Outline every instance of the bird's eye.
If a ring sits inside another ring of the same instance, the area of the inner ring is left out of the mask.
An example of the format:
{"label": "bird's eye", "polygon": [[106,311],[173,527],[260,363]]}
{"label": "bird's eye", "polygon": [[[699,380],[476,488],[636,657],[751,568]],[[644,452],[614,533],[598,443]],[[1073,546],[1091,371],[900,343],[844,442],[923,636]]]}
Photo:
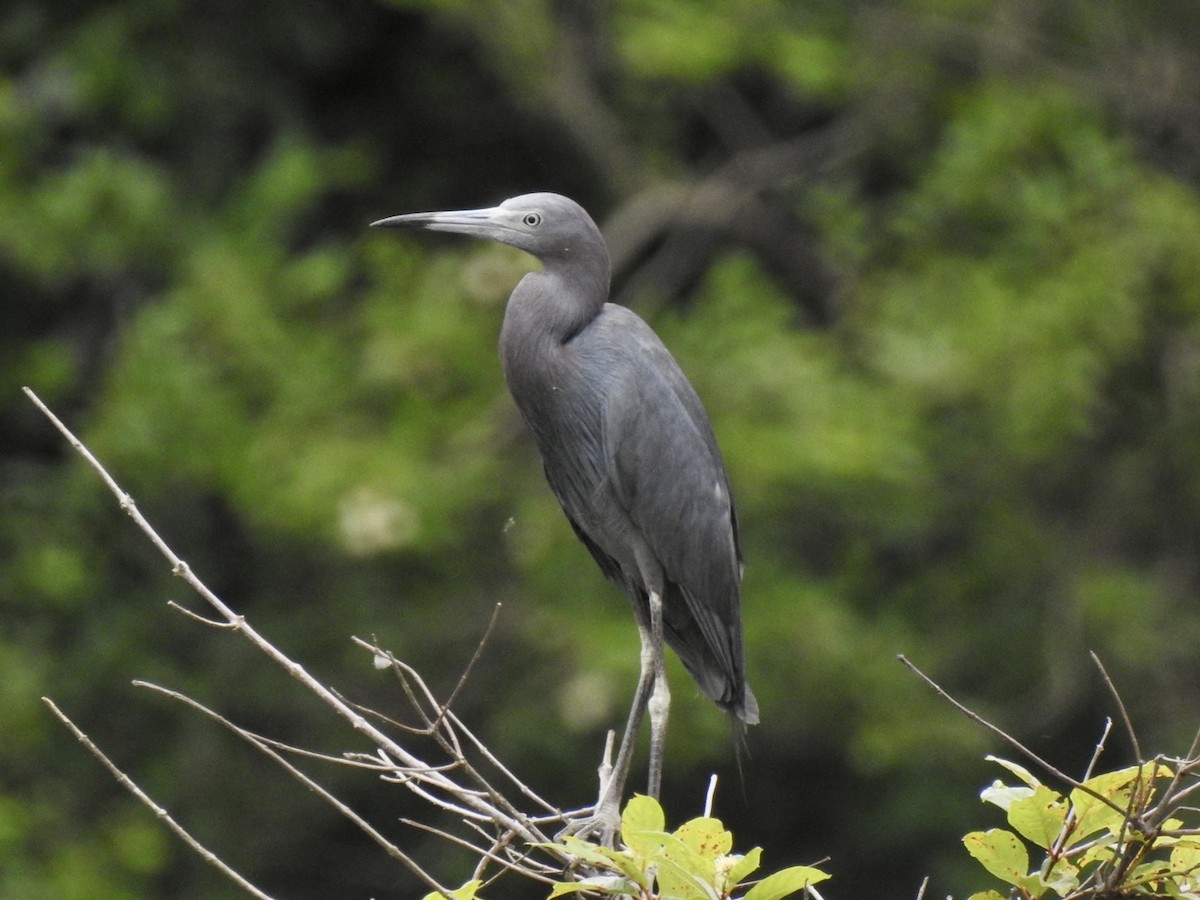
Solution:
{"label": "bird's eye", "polygon": [[541,223],[541,215],[535,212],[530,212],[525,214],[522,220],[524,225],[531,228],[536,228]]}

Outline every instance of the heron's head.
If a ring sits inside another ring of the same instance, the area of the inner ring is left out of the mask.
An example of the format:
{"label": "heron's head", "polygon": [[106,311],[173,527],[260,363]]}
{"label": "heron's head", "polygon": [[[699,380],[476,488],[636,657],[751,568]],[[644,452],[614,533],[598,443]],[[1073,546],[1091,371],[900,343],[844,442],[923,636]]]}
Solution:
{"label": "heron's head", "polygon": [[419,229],[459,233],[489,239],[514,246],[539,258],[547,265],[570,260],[593,264],[602,260],[606,272],[608,264],[607,249],[598,228],[585,210],[571,199],[555,193],[532,193],[511,198],[493,208],[406,214],[378,220],[372,226]]}

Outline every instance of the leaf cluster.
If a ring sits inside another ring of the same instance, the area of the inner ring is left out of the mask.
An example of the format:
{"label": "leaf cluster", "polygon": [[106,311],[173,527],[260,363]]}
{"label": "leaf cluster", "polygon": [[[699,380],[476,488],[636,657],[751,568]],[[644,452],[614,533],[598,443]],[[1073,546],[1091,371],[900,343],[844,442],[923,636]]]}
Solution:
{"label": "leaf cluster", "polygon": [[[750,883],[749,878],[758,870],[763,849],[756,847],[742,855],[732,851],[733,836],[718,819],[707,816],[693,818],[669,833],[666,829],[664,811],[656,799],[637,794],[628,801],[621,815],[621,847],[613,848],[572,835],[561,838],[561,846],[575,861],[571,875],[553,886],[549,899],[576,893],[655,900],[779,900],[831,877],[816,867],[792,865]],[[454,900],[476,900],[481,881],[473,880],[452,893]],[[431,893],[424,900],[437,900],[439,894]]]}
{"label": "leaf cluster", "polygon": [[[1195,809],[1180,806],[1190,789],[1181,786],[1183,776],[1194,772],[1195,763],[1169,764],[1153,761],[1091,776],[1063,794],[1042,783],[1027,768],[1010,761],[988,757],[1017,777],[1019,784],[1007,784],[997,779],[980,797],[1005,811],[1010,828],[971,832],[962,839],[967,850],[988,872],[1008,885],[1023,900],[1054,896],[1076,900],[1087,898],[1157,897],[1200,898],[1200,820]],[[969,900],[1003,900],[1003,896],[993,889],[973,894]],[[1031,867],[1030,846],[1040,856]]]}

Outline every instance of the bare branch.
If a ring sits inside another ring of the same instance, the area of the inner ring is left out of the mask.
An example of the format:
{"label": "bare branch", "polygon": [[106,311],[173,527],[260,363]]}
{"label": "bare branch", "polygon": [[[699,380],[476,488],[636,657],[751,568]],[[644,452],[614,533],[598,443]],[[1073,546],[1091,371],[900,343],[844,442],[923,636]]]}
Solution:
{"label": "bare branch", "polygon": [[449,900],[453,900],[448,889],[441,885],[422,867],[379,832],[356,812],[301,770],[295,766],[273,747],[252,732],[242,728],[203,704],[184,694],[146,682],[139,682],[140,686],[150,689],[187,705],[200,712],[249,743],[274,761],[300,782],[336,809],[379,845],[387,854],[400,862],[429,887]]}
{"label": "bare branch", "polygon": [[187,608],[173,600],[167,602],[167,606],[171,608],[183,615],[195,621],[208,627],[219,629],[227,629],[232,630],[237,627],[233,623],[220,621],[203,616]]}
{"label": "bare branch", "polygon": [[902,654],[898,654],[897,659],[929,686],[941,697],[973,721],[999,737],[1028,759],[1056,778],[1073,788],[1088,794],[1123,816],[1126,810],[1080,781],[1063,772],[1041,757],[1012,736],[962,704],[958,701]]}
{"label": "bare branch", "polygon": [[1084,773],[1084,781],[1090,778],[1102,754],[1112,727],[1112,718],[1106,717],[1104,726],[1102,733],[1095,746],[1091,757]]}
{"label": "bare branch", "polygon": [[439,720],[452,707],[458,695],[466,683],[471,673],[481,656],[495,628],[503,603],[497,602],[494,607],[492,615],[480,639],[472,656],[451,693],[445,702],[439,715]]}
{"label": "bare branch", "polygon": [[1098,655],[1093,651],[1088,651],[1113,699],[1116,704],[1128,737],[1133,749],[1135,758],[1141,763],[1144,759],[1136,733],[1127,710],[1119,693]]}
{"label": "bare branch", "polygon": [[[92,453],[45,405],[30,388],[24,388],[25,393],[96,472],[117,498],[119,503],[170,564],[172,572],[185,580],[225,621],[229,629],[243,636],[265,655],[303,684],[356,730],[377,745],[396,764],[390,774],[419,796],[439,807],[478,821],[492,821],[501,829],[510,830],[529,843],[548,843],[547,836],[516,806],[490,787],[454,748],[456,743],[452,730],[444,727],[432,732],[438,740],[472,776],[481,790],[466,789],[448,776],[446,769],[426,764],[374,725],[363,715],[312,676],[303,666],[288,657],[255,630],[244,617],[236,613],[209,589],[159,535],[139,511],[131,495],[125,492]],[[440,706],[428,688],[410,667],[393,659],[397,671],[403,670],[414,682],[435,716],[429,718],[409,684],[409,698],[430,729],[434,728]],[[439,794],[455,797],[455,801],[444,800]]]}
{"label": "bare branch", "polygon": [[83,745],[113,776],[123,786],[152,811],[157,818],[161,821],[203,859],[216,868],[246,892],[262,900],[272,900],[271,896],[260,890],[204,846],[148,795],[122,770],[68,717],[48,697],[42,697],[43,701],[50,710],[74,735]]}
{"label": "bare branch", "polygon": [[[540,870],[521,865],[496,853],[495,848],[503,845],[501,841],[495,841],[491,848],[484,848],[442,829],[408,818],[400,818],[401,823],[435,835],[448,842],[467,849],[481,858],[481,862],[473,874],[472,878],[481,878],[483,861],[492,861],[508,870],[547,884],[552,884],[556,881]],[[522,858],[527,858],[529,854],[523,854]]]}

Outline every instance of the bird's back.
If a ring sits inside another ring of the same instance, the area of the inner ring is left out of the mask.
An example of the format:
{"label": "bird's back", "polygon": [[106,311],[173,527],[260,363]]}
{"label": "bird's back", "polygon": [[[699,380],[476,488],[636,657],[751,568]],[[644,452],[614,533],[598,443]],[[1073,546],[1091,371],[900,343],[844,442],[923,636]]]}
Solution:
{"label": "bird's back", "polygon": [[[642,622],[646,622],[647,592],[658,587],[664,596],[664,635],[704,693],[744,723],[757,722],[757,705],[745,682],[740,615],[741,558],[736,518],[724,466],[706,413],[696,393],[661,341],[639,317],[622,307],[607,303],[597,317],[561,349],[561,366],[555,369],[553,388],[540,399],[546,406],[532,413],[547,477],[574,529],[608,577],[629,595]],[[652,584],[655,566],[661,573],[661,585]]]}

